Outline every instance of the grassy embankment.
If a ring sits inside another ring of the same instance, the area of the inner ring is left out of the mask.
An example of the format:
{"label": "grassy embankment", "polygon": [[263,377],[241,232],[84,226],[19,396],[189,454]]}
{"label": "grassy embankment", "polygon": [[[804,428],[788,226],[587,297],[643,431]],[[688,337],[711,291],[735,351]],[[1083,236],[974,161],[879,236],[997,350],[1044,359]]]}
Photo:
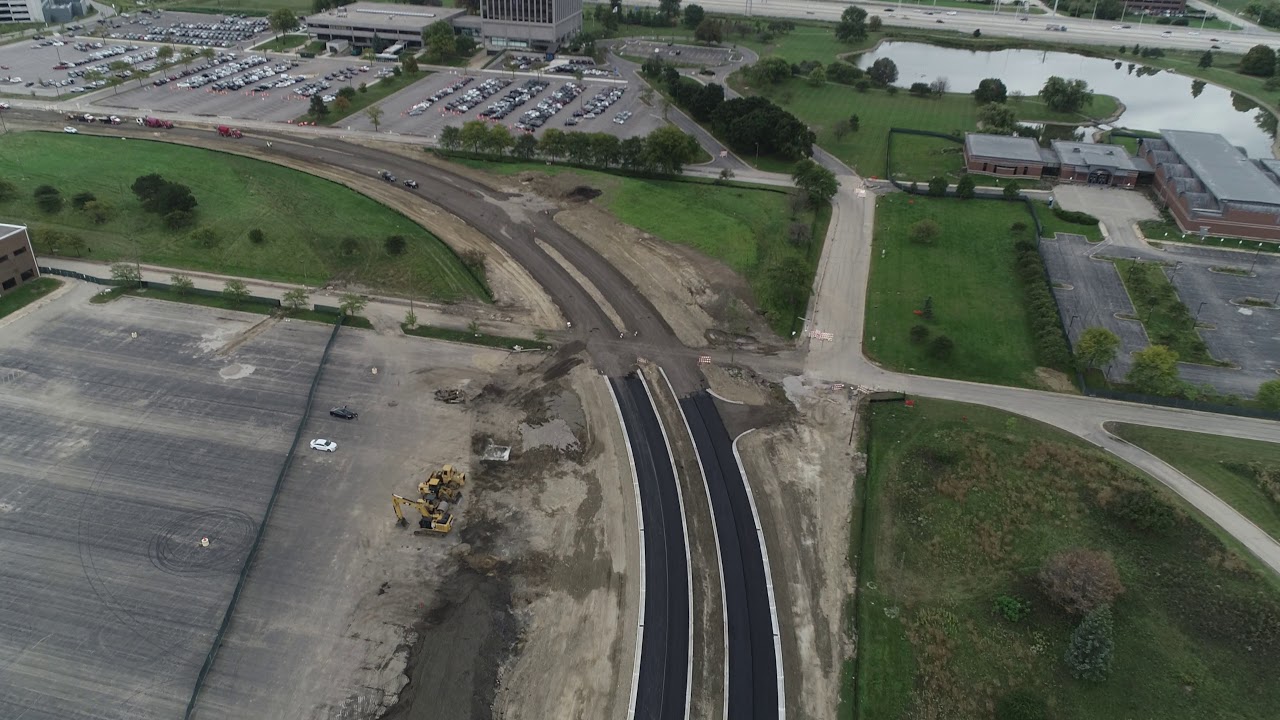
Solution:
{"label": "grassy embankment", "polygon": [[[0,206],[0,219],[30,223],[38,253],[50,250],[42,244],[41,233],[46,228],[83,237],[88,245],[85,258],[103,261],[140,259],[143,263],[311,285],[350,280],[373,288],[444,299],[483,298],[482,285],[438,238],[403,216],[338,184],[266,162],[194,148],[130,139],[123,153],[120,139],[43,133],[11,133],[0,137],[0,175],[19,185],[19,197]],[[213,228],[216,237],[210,246],[192,239],[189,230],[171,231],[156,214],[145,213],[130,188],[136,177],[158,171],[167,179],[190,186],[197,201],[196,226]],[[86,190],[112,207],[111,219],[99,226],[71,206],[71,197]],[[44,183],[58,188],[67,201],[63,211],[50,215],[36,208],[31,191]],[[406,237],[408,247],[402,256],[389,256],[382,243],[390,234]],[[258,245],[248,239],[250,229],[261,229],[266,240]]]}
{"label": "grassy embankment", "polygon": [[493,172],[511,174],[524,171],[580,174],[584,183],[604,192],[596,201],[622,221],[671,243],[686,245],[723,262],[747,279],[776,333],[789,336],[792,316],[804,314],[770,302],[768,270],[775,258],[793,258],[805,267],[806,287],[811,283],[831,215],[829,206],[816,213],[805,208],[794,220],[811,226],[812,232],[806,247],[794,248],[787,240],[787,230],[792,221],[788,193],[733,184],[641,179],[535,163],[496,163],[468,160],[463,163]]}
{"label": "grassy embankment", "polygon": [[254,47],[253,50],[258,51],[276,51],[281,52],[291,50],[307,42],[309,36],[302,34],[286,34],[272,39]]}
{"label": "grassy embankment", "polygon": [[[894,194],[878,199],[864,341],[867,354],[889,367],[914,373],[1017,386],[1037,387],[1035,350],[1021,284],[1015,272],[1015,240],[1033,238],[1033,223],[1023,204],[998,201],[943,199]],[[912,343],[908,330],[918,323],[929,327],[931,337],[945,335],[955,343],[949,359],[931,358],[927,343]],[[927,218],[941,226],[941,235],[929,245],[910,241],[911,225]],[[915,314],[931,296],[935,318],[931,321]],[[1019,232],[1010,232],[1015,222],[1027,226]]]}
{"label": "grassy embankment", "polygon": [[[1008,717],[1052,717],[1058,720],[1140,717],[1226,717],[1262,720],[1274,716],[1280,695],[1272,670],[1280,659],[1280,589],[1275,581],[1163,488],[1075,437],[1046,426],[990,408],[922,399],[913,408],[884,404],[871,407],[866,523],[863,527],[859,584],[857,681],[860,718],[878,720],[914,717],[991,717],[995,708],[1017,696],[1043,713]],[[1073,678],[1063,660],[1075,621],[1049,602],[1034,580],[1040,566],[1051,554],[1077,546],[1111,553],[1126,591],[1114,602],[1114,653],[1109,680],[1089,683]],[[1002,595],[1029,603],[1029,614],[1014,622],[995,611],[995,600]]]}
{"label": "grassy embankment", "polygon": [[57,289],[62,284],[60,280],[49,277],[40,277],[0,296],[0,319],[15,312]]}

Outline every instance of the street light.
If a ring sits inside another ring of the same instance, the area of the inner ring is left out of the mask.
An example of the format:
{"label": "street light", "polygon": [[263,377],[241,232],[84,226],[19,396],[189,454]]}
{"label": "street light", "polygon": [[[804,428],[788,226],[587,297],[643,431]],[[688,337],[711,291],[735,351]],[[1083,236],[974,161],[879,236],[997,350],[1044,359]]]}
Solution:
{"label": "street light", "polygon": [[1075,321],[1080,317],[1077,315],[1072,315],[1068,326],[1067,330],[1068,340],[1070,337],[1070,333]]}
{"label": "street light", "polygon": [[1198,324],[1198,319],[1203,308],[1207,303],[1206,301],[1200,303],[1196,313],[1195,318],[1193,322],[1192,329],[1194,329]]}
{"label": "street light", "polygon": [[1255,253],[1255,255],[1251,262],[1248,273],[1252,276],[1253,270],[1259,255],[1262,247],[1262,243],[1259,243],[1258,249]]}

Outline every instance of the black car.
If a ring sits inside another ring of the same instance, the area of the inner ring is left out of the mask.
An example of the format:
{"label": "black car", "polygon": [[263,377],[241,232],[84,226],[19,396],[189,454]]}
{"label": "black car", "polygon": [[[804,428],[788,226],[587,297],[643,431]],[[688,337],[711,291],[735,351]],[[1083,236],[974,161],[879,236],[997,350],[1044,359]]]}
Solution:
{"label": "black car", "polygon": [[337,407],[331,409],[329,414],[334,417],[349,420],[354,420],[358,418],[358,413],[345,406]]}

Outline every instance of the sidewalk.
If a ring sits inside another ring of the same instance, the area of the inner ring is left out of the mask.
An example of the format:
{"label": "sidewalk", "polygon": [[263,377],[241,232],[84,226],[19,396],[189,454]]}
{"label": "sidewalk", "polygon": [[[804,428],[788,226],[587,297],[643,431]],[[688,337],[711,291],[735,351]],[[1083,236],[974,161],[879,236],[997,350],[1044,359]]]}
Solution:
{"label": "sidewalk", "polygon": [[[344,292],[335,287],[313,288],[301,285],[161,267],[143,264],[140,269],[143,281],[169,284],[172,274],[182,274],[191,278],[195,287],[204,290],[221,291],[229,280],[239,279],[245,284],[253,296],[281,299],[287,291],[304,287],[310,294],[309,303],[338,307]],[[532,339],[532,331],[523,325],[480,316],[475,307],[455,306],[458,311],[473,311],[466,315],[446,312],[443,306],[433,303],[412,301],[412,308],[419,324],[465,331],[474,319],[483,333]],[[369,300],[363,314],[379,332],[399,332],[399,325],[411,307],[409,299],[360,294]],[[39,260],[40,266],[78,273],[87,276],[107,280],[111,279],[110,264],[98,261],[53,257],[44,257]]]}

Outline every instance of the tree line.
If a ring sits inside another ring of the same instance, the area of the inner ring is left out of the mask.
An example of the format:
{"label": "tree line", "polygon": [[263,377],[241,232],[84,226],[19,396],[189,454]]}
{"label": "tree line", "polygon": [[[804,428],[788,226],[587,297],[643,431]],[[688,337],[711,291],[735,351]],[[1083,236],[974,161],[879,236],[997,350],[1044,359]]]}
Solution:
{"label": "tree line", "polygon": [[526,161],[535,159],[564,160],[575,164],[607,169],[614,168],[635,172],[679,175],[684,166],[697,159],[701,151],[696,139],[671,126],[660,127],[645,136],[621,139],[610,133],[567,132],[554,128],[547,129],[540,138],[528,133],[513,134],[505,125],[474,120],[460,126],[447,126],[440,134],[440,146],[447,150],[457,150],[503,158],[508,157]]}

